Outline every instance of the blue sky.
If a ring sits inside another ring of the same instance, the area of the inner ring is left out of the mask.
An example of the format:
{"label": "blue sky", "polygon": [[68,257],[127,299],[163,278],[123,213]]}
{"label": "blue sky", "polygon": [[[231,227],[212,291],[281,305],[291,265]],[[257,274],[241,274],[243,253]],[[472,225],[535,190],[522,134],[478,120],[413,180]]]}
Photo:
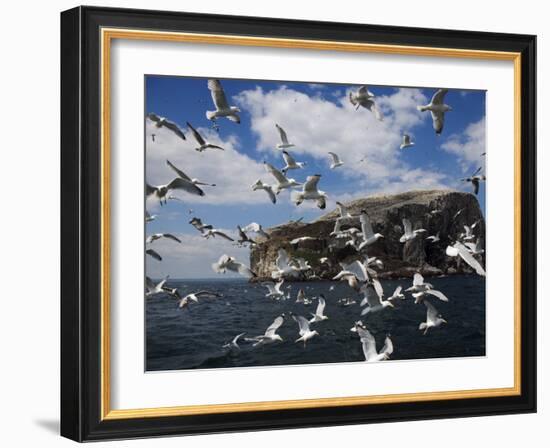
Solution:
{"label": "blue sky", "polygon": [[[161,240],[153,246],[164,258],[161,263],[147,259],[147,274],[156,277],[168,274],[174,278],[213,277],[211,263],[225,252],[248,264],[248,251],[218,240],[204,240],[188,222],[191,216],[198,216],[205,222],[234,234],[238,223],[242,226],[254,221],[268,227],[302,217],[311,220],[332,209],[336,200],[348,200],[375,194],[394,193],[416,189],[449,188],[471,192],[471,186],[458,180],[485,164],[480,154],[485,152],[485,91],[450,90],[444,100],[454,109],[446,114],[444,130],[440,137],[435,134],[429,112],[420,113],[415,106],[428,103],[436,89],[400,88],[368,85],[385,119],[380,123],[367,109],[355,110],[348,100],[348,93],[359,86],[247,80],[221,80],[228,101],[241,109],[241,124],[224,119],[218,120],[219,132],[213,129],[204,112],[214,109],[205,78],[147,76],[145,80],[145,113],[153,112],[174,121],[184,129],[187,120],[210,141],[225,148],[224,152],[213,150],[200,153],[194,151],[194,140],[189,131],[185,142],[166,129],[155,129],[150,121],[146,121],[146,179],[151,184],[167,184],[174,176],[164,161],[168,159],[189,175],[218,185],[205,188],[204,198],[176,192],[183,201],[171,201],[161,209],[155,201],[147,200],[148,211],[159,215],[154,222],[147,224],[147,233],[172,232],[184,239],[184,245]],[[274,123],[280,124],[296,146],[289,150],[297,160],[306,162],[305,169],[289,171],[288,176],[302,182],[310,174],[322,174],[319,188],[328,194],[329,202],[325,211],[318,210],[313,204],[292,205],[288,190],[280,194],[276,206],[270,203],[265,192],[251,190],[252,183],[259,178],[268,184],[275,181],[265,170],[261,162],[266,161],[281,169],[284,164],[280,151],[274,147],[280,139]],[[345,165],[334,170],[329,169],[329,150],[339,154]],[[411,135],[416,146],[405,150],[398,149],[404,132]],[[478,198],[483,211],[485,207],[485,188],[482,184]],[[155,143],[150,137],[155,132]]]}

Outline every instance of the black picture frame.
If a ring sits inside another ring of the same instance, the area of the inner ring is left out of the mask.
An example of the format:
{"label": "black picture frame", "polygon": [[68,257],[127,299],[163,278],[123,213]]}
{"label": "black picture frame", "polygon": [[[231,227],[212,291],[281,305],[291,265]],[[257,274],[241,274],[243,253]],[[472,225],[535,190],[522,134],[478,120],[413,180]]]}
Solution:
{"label": "black picture frame", "polygon": [[[78,7],[61,13],[61,344],[61,435],[79,441],[290,428],[535,412],[536,408],[536,269],[536,36],[526,35],[290,20],[92,7]],[[101,311],[101,269],[100,238],[101,234],[100,71],[100,31],[102,27],[121,28],[347,42],[360,42],[409,46],[470,49],[521,53],[521,352],[520,356],[521,394],[514,396],[263,411],[101,420]]]}

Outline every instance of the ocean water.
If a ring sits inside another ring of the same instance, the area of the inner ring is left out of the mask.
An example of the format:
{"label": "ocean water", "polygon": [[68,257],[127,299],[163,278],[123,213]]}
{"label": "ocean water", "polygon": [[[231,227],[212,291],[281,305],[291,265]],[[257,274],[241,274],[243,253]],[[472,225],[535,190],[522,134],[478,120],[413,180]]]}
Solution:
{"label": "ocean water", "polygon": [[[182,310],[177,307],[177,301],[169,296],[161,295],[146,299],[146,371],[185,369],[204,369],[238,367],[354,362],[364,362],[361,344],[356,333],[349,332],[355,321],[361,319],[377,340],[377,349],[381,350],[386,334],[390,334],[394,345],[394,352],[389,360],[485,356],[485,282],[483,277],[471,275],[425,279],[446,294],[450,301],[445,303],[433,297],[429,299],[449,323],[424,334],[417,328],[426,318],[426,307],[422,304],[414,304],[414,299],[408,293],[405,301],[398,301],[395,309],[389,308],[361,317],[360,296],[345,283],[324,281],[301,283],[284,282],[284,292],[289,285],[292,299],[276,301],[265,297],[267,289],[260,284],[251,284],[242,279],[170,280],[168,286],[177,287],[182,295],[205,289],[223,294],[222,298],[204,298]],[[316,310],[317,300],[310,305],[295,304],[297,291],[304,287],[308,298],[324,294],[326,299],[325,315],[330,319],[312,325],[320,334],[307,342],[307,346],[293,342],[299,337],[297,323],[289,316],[289,312],[307,317]],[[241,350],[223,350],[222,345],[241,332],[250,337],[263,334],[276,317],[285,312],[287,317],[278,332],[285,341],[252,349],[251,343],[240,341]],[[412,279],[381,280],[386,296],[390,296],[398,285],[408,288]],[[338,299],[347,297],[356,299],[357,303],[348,307],[337,303]],[[334,284],[334,291],[328,290]]]}

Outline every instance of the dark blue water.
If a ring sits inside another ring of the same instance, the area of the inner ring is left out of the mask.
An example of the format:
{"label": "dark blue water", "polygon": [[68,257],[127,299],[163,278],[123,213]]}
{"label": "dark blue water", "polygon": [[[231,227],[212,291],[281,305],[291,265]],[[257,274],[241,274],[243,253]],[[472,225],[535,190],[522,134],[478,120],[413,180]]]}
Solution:
{"label": "dark blue water", "polygon": [[[291,284],[292,299],[284,301],[275,301],[265,297],[267,289],[259,284],[250,284],[242,280],[193,280],[169,281],[168,286],[177,287],[182,295],[205,289],[223,294],[222,298],[203,299],[183,310],[177,309],[177,302],[171,297],[162,295],[146,299],[146,371],[213,368],[364,361],[361,345],[356,334],[349,331],[355,321],[361,319],[377,340],[377,349],[381,349],[386,334],[390,334],[395,346],[390,360],[485,356],[485,279],[478,276],[453,276],[426,279],[450,298],[449,304],[434,298],[429,299],[448,322],[424,335],[417,328],[427,318],[424,304],[416,304],[410,295],[394,309],[389,308],[360,318],[360,297],[344,283],[332,282],[284,283],[284,291]],[[291,312],[309,317],[318,304],[316,300],[309,306],[294,303],[299,289],[304,287],[309,298],[324,293],[327,302],[325,313],[330,319],[311,325],[321,334],[308,342],[305,350],[302,343],[293,343],[298,337],[298,325],[288,316],[278,332],[285,341],[252,349],[250,343],[242,342],[240,351],[222,349],[222,345],[241,332],[253,337],[262,334],[278,315]],[[411,279],[382,280],[386,296],[390,296],[398,285],[410,287]],[[357,304],[344,307],[336,302],[343,297],[357,298]],[[334,284],[334,291],[328,290]]]}

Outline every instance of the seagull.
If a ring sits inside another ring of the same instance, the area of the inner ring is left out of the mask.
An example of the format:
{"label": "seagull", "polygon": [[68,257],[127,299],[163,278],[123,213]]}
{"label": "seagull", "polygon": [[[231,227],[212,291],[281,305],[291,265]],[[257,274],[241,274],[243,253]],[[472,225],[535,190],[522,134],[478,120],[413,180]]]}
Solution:
{"label": "seagull", "polygon": [[288,138],[286,133],[282,127],[277,124],[275,124],[280,136],[281,142],[276,145],[277,148],[283,150],[287,148],[294,147],[295,145],[291,143],[288,142]]}
{"label": "seagull", "polygon": [[149,297],[166,292],[162,289],[164,285],[168,279],[168,276],[163,279],[157,283],[155,284],[151,278],[147,276],[146,279],[146,285],[145,283],[146,290],[145,297]]}
{"label": "seagull", "polygon": [[379,312],[387,307],[394,307],[393,303],[389,300],[382,300],[380,296],[373,286],[368,283],[364,292],[365,296],[360,306],[368,305],[361,311],[361,317],[369,313]]}
{"label": "seagull", "polygon": [[415,273],[413,279],[413,286],[405,290],[412,293],[413,297],[415,297],[415,304],[423,301],[425,294],[428,294],[436,297],[442,301],[447,302],[450,300],[440,291],[433,289],[433,285],[425,282],[423,276],[419,273]]}
{"label": "seagull", "polygon": [[368,90],[367,86],[362,86],[355,92],[349,92],[349,99],[352,105],[356,106],[356,110],[361,106],[367,109],[372,112],[375,116],[378,121],[383,121],[383,117],[381,113],[377,107],[373,99],[376,96]]}
{"label": "seagull", "polygon": [[248,236],[244,230],[239,226],[241,225],[237,225],[237,229],[239,234],[239,240],[238,238],[237,243],[240,247],[248,243],[250,247],[251,246],[258,244]]}
{"label": "seagull", "polygon": [[222,297],[222,295],[220,294],[204,290],[202,290],[197,292],[189,294],[184,297],[180,299],[178,306],[180,309],[188,306],[191,301],[197,303],[201,297],[209,298],[216,297]]}
{"label": "seagull", "polygon": [[380,352],[377,352],[376,347],[376,342],[374,337],[365,327],[355,324],[356,331],[360,338],[360,342],[362,343],[362,348],[366,363],[367,362],[377,362],[387,360],[393,352],[394,349],[393,344],[389,336],[386,336],[384,344]]}
{"label": "seagull", "polygon": [[233,349],[239,350],[240,348],[238,344],[238,340],[243,336],[246,334],[246,331],[235,336],[230,342],[226,343],[222,346],[222,348]]}
{"label": "seagull", "polygon": [[219,259],[217,262],[212,264],[212,268],[214,272],[221,273],[225,273],[227,270],[238,273],[243,276],[248,278],[255,277],[257,275],[242,263],[236,261],[234,257],[224,254]]}
{"label": "seagull", "polygon": [[252,190],[254,191],[262,189],[262,190],[266,191],[272,203],[275,204],[276,202],[276,196],[272,186],[268,184],[263,183],[259,178],[252,186]]}
{"label": "seagull", "polygon": [[403,300],[405,299],[405,295],[401,293],[402,287],[403,286],[399,286],[395,289],[394,293],[386,300],[390,301],[398,299]]}
{"label": "seagull", "polygon": [[268,298],[272,298],[276,300],[280,299],[284,296],[284,292],[280,290],[284,282],[284,279],[282,279],[277,283],[262,283],[263,286],[267,287],[269,292],[265,296]]}
{"label": "seagull", "polygon": [[343,221],[346,221],[353,218],[353,217],[349,212],[344,204],[338,201],[336,201],[337,208],[339,213],[339,215],[336,220],[335,224],[335,228],[331,234],[337,234],[340,232],[340,228]]}
{"label": "seagull", "polygon": [[217,185],[200,181],[198,179],[194,178],[190,178],[189,176],[179,169],[168,160],[166,160],[167,165],[181,178],[195,185],[200,185],[211,186],[213,187]]}
{"label": "seagull", "polygon": [[329,152],[327,153],[331,156],[332,160],[330,167],[330,169],[334,169],[343,165],[344,163],[335,152]]}
{"label": "seagull", "polygon": [[464,178],[461,179],[462,182],[469,182],[471,183],[474,190],[474,194],[478,196],[480,181],[486,181],[486,176],[477,174],[481,171],[482,167],[479,167],[470,177]]}
{"label": "seagull", "polygon": [[157,216],[158,215],[152,215],[147,211],[145,211],[145,221],[147,222],[151,222],[155,220]]}
{"label": "seagull", "polygon": [[199,146],[194,148],[196,151],[201,152],[205,151],[207,149],[216,149],[223,150],[225,149],[221,147],[207,142],[195,128],[188,122],[186,122],[186,123],[188,127],[191,131],[195,139]]}
{"label": "seagull", "polygon": [[219,236],[229,241],[233,241],[235,240],[222,231],[218,229],[208,229],[203,235],[204,238],[208,239],[211,237],[216,238],[214,237]]}
{"label": "seagull", "polygon": [[301,288],[298,292],[297,296],[296,303],[305,303],[307,299],[307,297],[303,288]]}
{"label": "seagull", "polygon": [[205,231],[209,230],[213,230],[213,226],[211,225],[207,225],[203,224],[201,219],[197,217],[194,217],[188,222],[192,225],[203,235]]}
{"label": "seagull", "polygon": [[323,294],[320,294],[319,298],[318,299],[318,305],[316,309],[315,313],[311,313],[313,317],[309,320],[309,323],[313,323],[320,322],[324,320],[327,320],[328,318],[324,313],[323,315],[326,304],[325,298]]}
{"label": "seagull", "polygon": [[357,327],[360,327],[364,329],[366,328],[362,321],[360,320],[359,320],[354,323],[353,327],[350,328],[350,332],[352,332],[356,333],[357,331]]}
{"label": "seagull", "polygon": [[276,266],[276,270],[272,271],[272,278],[280,279],[285,276],[291,276],[295,277],[299,273],[298,269],[290,264],[290,258],[287,253],[284,249],[280,248],[275,262]]}
{"label": "seagull", "polygon": [[447,320],[443,319],[441,315],[438,311],[429,301],[425,300],[424,303],[427,309],[427,313],[426,322],[422,322],[419,326],[419,330],[424,330],[423,335],[426,335],[429,329],[430,328],[434,328],[439,326],[443,323],[447,323]]}
{"label": "seagull", "polygon": [[178,300],[181,300],[181,296],[176,286],[175,288],[170,288],[166,286],[163,286],[163,291]]}
{"label": "seagull", "polygon": [[327,196],[325,192],[318,190],[317,186],[321,176],[320,174],[315,174],[317,175],[308,176],[301,192],[293,192],[292,200],[297,206],[301,204],[304,200],[315,200],[317,203],[317,207],[321,209],[326,209],[326,204]]}
{"label": "seagull", "polygon": [[426,241],[430,241],[431,243],[435,243],[440,241],[440,232],[439,232],[435,235],[433,235],[426,237]]}
{"label": "seagull", "polygon": [[374,243],[385,236],[379,233],[374,233],[370,220],[365,210],[362,210],[360,216],[360,220],[362,232],[363,242],[359,245],[359,250],[361,250],[365,247]]}
{"label": "seagull", "polygon": [[400,145],[400,149],[402,150],[415,145],[415,143],[411,141],[411,139],[410,135],[406,134],[404,134],[402,138],[402,142]]}
{"label": "seagull", "polygon": [[181,244],[181,240],[175,236],[171,234],[167,233],[157,233],[151,235],[147,237],[146,242],[148,244],[152,243],[157,240],[161,238],[164,238],[171,239]]}
{"label": "seagull", "polygon": [[304,349],[306,346],[306,342],[310,339],[319,334],[316,330],[311,331],[309,324],[312,321],[308,321],[305,317],[301,316],[296,316],[292,315],[293,319],[298,323],[299,329],[299,338],[295,340],[295,343],[303,341],[304,345]]}
{"label": "seagull", "polygon": [[158,261],[162,261],[162,257],[156,251],[152,249],[148,249],[144,252],[147,252],[145,253]]}
{"label": "seagull", "polygon": [[470,252],[466,246],[461,243],[457,241],[453,246],[447,246],[446,251],[446,255],[454,257],[459,256],[471,267],[475,270],[478,275],[482,276],[486,276],[486,272],[478,261],[474,257]]}
{"label": "seagull", "polygon": [[[164,117],[159,116],[154,113],[149,113],[147,116],[150,120],[154,122],[157,128],[165,127],[170,130],[183,140],[187,140],[183,132],[176,123],[169,120]],[[154,142],[154,137],[153,140]]]}
{"label": "seagull", "polygon": [[191,194],[200,196],[204,196],[206,194],[199,187],[191,182],[180,177],[174,179],[169,183],[165,185],[153,186],[146,184],[146,192],[147,196],[154,196],[158,198],[162,206],[163,202],[167,204],[167,196],[170,191],[175,190],[183,190]]}
{"label": "seagull", "polygon": [[478,236],[475,243],[469,242],[464,243],[464,244],[472,254],[473,255],[479,255],[483,253],[484,253],[484,249],[482,247],[480,238]]}
{"label": "seagull", "polygon": [[212,99],[216,108],[216,111],[207,111],[206,114],[207,119],[214,121],[218,118],[224,117],[236,123],[240,123],[240,118],[238,114],[241,112],[240,109],[234,106],[229,106],[223,89],[219,80],[215,79],[210,79],[208,82],[208,88],[211,92]]}
{"label": "seagull", "polygon": [[296,162],[294,158],[285,150],[283,150],[283,158],[285,162],[285,167],[282,168],[281,172],[286,175],[286,174],[288,170],[305,168],[306,162]]}
{"label": "seagull", "polygon": [[435,92],[432,98],[430,103],[426,105],[422,106],[417,106],[417,108],[420,112],[429,111],[431,112],[432,119],[433,123],[433,127],[436,133],[436,135],[440,135],[443,129],[444,123],[444,117],[445,113],[452,110],[450,106],[444,103],[444,98],[448,91],[448,89],[440,89]]}
{"label": "seagull", "polygon": [[276,179],[277,183],[274,189],[275,194],[279,194],[283,189],[291,188],[303,185],[294,179],[290,179],[286,177],[283,173],[270,164],[264,161],[264,165],[267,171]]}
{"label": "seagull", "polygon": [[282,342],[283,340],[280,335],[276,334],[276,332],[283,323],[284,321],[284,316],[280,314],[273,322],[265,331],[264,335],[257,336],[252,338],[245,338],[246,341],[254,341],[253,347],[274,343],[274,342],[278,341]]}
{"label": "seagull", "polygon": [[465,232],[460,234],[459,238],[465,241],[469,241],[474,240],[475,236],[473,232],[477,225],[479,221],[475,221],[471,226],[465,225],[463,226],[465,230]]}
{"label": "seagull", "polygon": [[415,239],[418,235],[418,234],[423,233],[428,231],[426,229],[422,229],[412,230],[412,226],[410,220],[409,220],[405,218],[401,221],[403,222],[404,234],[401,236],[399,241],[402,243]]}
{"label": "seagull", "polygon": [[261,225],[255,222],[252,222],[243,228],[243,231],[248,232],[253,232],[262,237],[269,240],[270,236],[263,229]]}

